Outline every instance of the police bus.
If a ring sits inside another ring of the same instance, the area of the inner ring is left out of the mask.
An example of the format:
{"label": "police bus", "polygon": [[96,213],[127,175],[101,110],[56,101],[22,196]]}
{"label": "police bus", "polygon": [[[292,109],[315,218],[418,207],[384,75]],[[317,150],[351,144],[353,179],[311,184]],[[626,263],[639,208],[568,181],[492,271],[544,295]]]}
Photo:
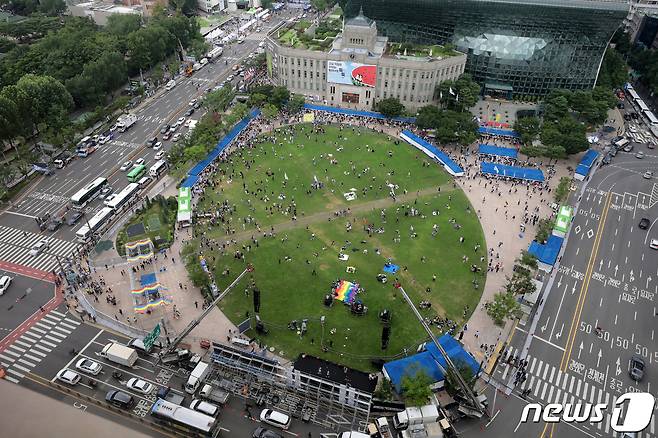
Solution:
{"label": "police bus", "polygon": [[157,179],[167,168],[167,162],[164,160],[158,160],[149,170],[149,175],[154,178]]}
{"label": "police bus", "polygon": [[102,190],[106,187],[108,183],[107,179],[103,177],[99,177],[87,185],[76,193],[71,197],[71,203],[73,208],[78,209],[82,209],[92,200],[99,195]]}
{"label": "police bus", "polygon": [[107,205],[111,209],[116,212],[121,209],[124,205],[130,201],[139,190],[140,186],[138,183],[130,183],[110,201]]}
{"label": "police bus", "polygon": [[91,237],[93,237],[94,233],[103,227],[109,220],[113,214],[113,209],[109,207],[105,207],[100,210],[79,229],[76,233],[76,237],[79,242],[84,243],[90,240]]}
{"label": "police bus", "polygon": [[151,415],[162,420],[169,426],[189,436],[218,437],[220,429],[216,418],[176,404],[166,401],[162,399],[158,399],[153,405],[151,409]]}

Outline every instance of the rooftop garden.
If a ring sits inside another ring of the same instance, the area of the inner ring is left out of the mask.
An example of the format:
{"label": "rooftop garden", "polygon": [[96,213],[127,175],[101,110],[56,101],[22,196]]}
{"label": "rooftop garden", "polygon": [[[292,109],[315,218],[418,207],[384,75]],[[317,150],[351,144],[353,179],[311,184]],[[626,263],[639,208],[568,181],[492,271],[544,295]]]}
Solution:
{"label": "rooftop garden", "polygon": [[285,30],[280,31],[278,38],[279,43],[285,46],[302,49],[322,51],[327,50],[330,48],[335,38],[342,30],[342,13],[340,14],[333,14],[313,28],[313,23],[307,20],[300,20],[293,26]]}
{"label": "rooftop garden", "polygon": [[386,50],[386,55],[393,56],[399,56],[409,58],[425,58],[429,57],[440,58],[445,58],[459,55],[461,52],[456,51],[453,46],[449,44],[444,46],[438,45],[423,45],[408,43],[388,43]]}

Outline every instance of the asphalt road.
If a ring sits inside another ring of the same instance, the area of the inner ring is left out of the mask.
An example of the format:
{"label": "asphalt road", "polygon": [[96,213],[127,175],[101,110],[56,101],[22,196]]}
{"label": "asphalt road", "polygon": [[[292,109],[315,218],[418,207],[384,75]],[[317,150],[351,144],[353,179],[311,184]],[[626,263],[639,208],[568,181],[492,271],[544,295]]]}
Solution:
{"label": "asphalt road", "polygon": [[[658,251],[648,248],[650,238],[658,238],[658,180],[642,178],[644,171],[658,169],[658,156],[644,145],[636,144],[633,153],[619,152],[611,164],[598,169],[587,186],[572,225],[572,230],[558,271],[542,312],[528,353],[527,380],[516,388],[510,398],[498,398],[498,405],[492,410],[499,414],[487,429],[494,437],[511,430],[522,435],[547,437],[616,436],[609,423],[609,410],[603,422],[595,424],[520,424],[521,411],[527,402],[519,397],[520,390],[531,389],[527,401],[543,403],[606,403],[611,408],[615,398],[626,392],[655,392],[658,381],[658,350],[655,337],[656,309],[658,297]],[[645,378],[639,382],[632,380],[627,372],[632,355],[640,355],[646,363]],[[497,380],[513,384],[516,369],[499,363],[494,376]],[[521,351],[529,327],[518,326],[511,345],[514,356]],[[648,428],[637,436],[654,436],[656,432],[655,415]],[[652,222],[649,231],[638,227],[641,218],[647,218]],[[641,149],[648,155],[643,159],[636,159],[634,153]],[[597,336],[596,327],[602,328],[601,334]]]}
{"label": "asphalt road", "polygon": [[33,315],[39,308],[47,303],[53,296],[53,284],[34,278],[14,274],[0,269],[0,277],[6,275],[13,277],[10,286],[0,298],[0,339],[1,339],[18,327],[21,323]]}

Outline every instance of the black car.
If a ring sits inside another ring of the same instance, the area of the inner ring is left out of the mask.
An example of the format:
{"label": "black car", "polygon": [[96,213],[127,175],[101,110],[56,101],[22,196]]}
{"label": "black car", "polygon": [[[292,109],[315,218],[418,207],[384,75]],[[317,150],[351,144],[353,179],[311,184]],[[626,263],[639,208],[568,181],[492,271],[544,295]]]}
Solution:
{"label": "black car", "polygon": [[639,223],[639,225],[638,225],[640,229],[647,230],[650,226],[650,220],[646,218],[642,218]]}
{"label": "black car", "polygon": [[190,108],[185,112],[185,116],[188,117],[192,115],[195,111],[194,107]]}
{"label": "black car", "polygon": [[197,101],[194,105],[193,108],[195,109],[199,109],[201,107],[202,103],[201,101]]}
{"label": "black car", "polygon": [[162,134],[164,134],[168,132],[170,128],[170,126],[169,124],[165,124],[162,128],[160,132]]}
{"label": "black car", "polygon": [[146,142],[146,143],[148,147],[152,147],[157,143],[158,139],[157,137],[154,137],[152,138]]}
{"label": "black car", "polygon": [[284,438],[280,434],[270,430],[262,427],[257,427],[259,428],[255,429],[252,435],[252,438]]}
{"label": "black car", "polygon": [[47,228],[48,231],[53,232],[57,231],[62,224],[64,222],[60,219],[54,219],[48,223]]}
{"label": "black car", "polygon": [[633,355],[630,362],[629,370],[629,374],[632,379],[636,381],[641,381],[644,375],[645,365],[644,359],[638,355]]}
{"label": "black car", "polygon": [[116,390],[112,390],[107,393],[105,399],[107,402],[124,409],[128,409],[132,407],[134,400],[132,396],[124,392]]}
{"label": "black car", "polygon": [[66,222],[68,226],[72,226],[76,224],[80,219],[83,215],[83,213],[79,212],[74,212],[67,220]]}

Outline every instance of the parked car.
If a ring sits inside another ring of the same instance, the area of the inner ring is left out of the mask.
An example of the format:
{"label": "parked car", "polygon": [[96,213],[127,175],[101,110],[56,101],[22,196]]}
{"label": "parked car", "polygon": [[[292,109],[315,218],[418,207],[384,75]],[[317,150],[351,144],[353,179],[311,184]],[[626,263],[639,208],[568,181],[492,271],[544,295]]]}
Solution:
{"label": "parked car", "polygon": [[188,117],[192,115],[195,111],[196,110],[192,107],[190,108],[185,112],[185,116]]}
{"label": "parked car", "polygon": [[211,403],[198,399],[194,399],[190,404],[190,409],[203,413],[210,416],[215,417],[219,414],[219,407]]}
{"label": "parked car", "polygon": [[153,149],[157,151],[161,149],[162,145],[162,142],[156,142],[153,147]]}
{"label": "parked car", "polygon": [[157,153],[156,152],[155,158],[156,162],[158,160],[160,160],[165,156],[165,152],[166,151],[162,150]]}
{"label": "parked car", "polygon": [[133,161],[129,160],[125,162],[124,162],[122,166],[120,168],[121,171],[126,171],[131,168],[132,164],[132,162]]}
{"label": "parked car", "polygon": [[184,122],[185,124],[185,117],[181,117],[177,120],[176,124],[180,127]]}
{"label": "parked car", "polygon": [[164,134],[162,138],[165,141],[169,140],[171,137],[173,133],[169,132],[168,132]]}
{"label": "parked car", "polygon": [[132,378],[127,381],[126,386],[130,389],[143,394],[148,394],[153,391],[154,385],[141,379],[137,378]]}
{"label": "parked car", "polygon": [[655,249],[658,250],[658,239],[651,239],[650,244],[649,242],[649,246],[651,249]]}
{"label": "parked car", "polygon": [[47,240],[43,239],[34,244],[31,248],[29,252],[29,255],[36,257],[37,256],[42,252],[49,247],[49,244]]}
{"label": "parked car", "polygon": [[642,380],[644,373],[645,367],[645,363],[641,356],[637,355],[633,355],[630,361],[629,374],[631,378],[636,381]]}
{"label": "parked car", "polygon": [[191,107],[193,107],[196,103],[198,101],[195,97],[195,99],[192,99],[189,103],[188,105]]}
{"label": "parked car", "polygon": [[633,145],[631,144],[629,144],[623,148],[623,151],[626,152],[631,152],[633,149]]}
{"label": "parked car", "polygon": [[82,358],[76,363],[75,367],[79,370],[92,375],[97,375],[101,372],[102,368],[101,364],[92,360],[86,358]]}
{"label": "parked car", "polygon": [[262,427],[257,427],[252,434],[252,438],[284,438],[278,433]]}
{"label": "parked car", "polygon": [[145,159],[143,158],[139,158],[134,162],[134,166],[144,165],[145,163]]}
{"label": "parked car", "polygon": [[639,159],[643,159],[645,155],[646,154],[642,151],[638,151],[635,155],[636,158]]}
{"label": "parked car", "polygon": [[4,294],[11,284],[12,278],[6,275],[5,275],[1,277],[0,278],[0,296]]}
{"label": "parked car", "polygon": [[71,370],[65,368],[59,371],[56,376],[56,379],[70,385],[76,385],[80,381],[81,377],[79,374]]}
{"label": "parked car", "polygon": [[291,418],[287,415],[283,413],[270,409],[263,409],[260,414],[260,418],[261,422],[265,423],[270,425],[284,430],[288,429],[291,423]]}
{"label": "parked car", "polygon": [[131,395],[119,390],[112,390],[107,393],[105,399],[107,402],[124,409],[130,409],[134,403],[134,399]]}
{"label": "parked car", "polygon": [[643,173],[643,178],[647,179],[651,179],[653,176],[653,172],[651,171],[647,171]]}
{"label": "parked car", "polygon": [[181,133],[177,133],[175,134],[174,135],[172,139],[173,142],[178,142],[182,135]]}
{"label": "parked car", "polygon": [[147,145],[148,147],[152,147],[158,142],[158,138],[156,137],[154,137],[147,141]]}
{"label": "parked car", "polygon": [[63,222],[61,219],[55,218],[48,223],[47,230],[51,232],[53,232],[57,231],[62,224]]}
{"label": "parked car", "polygon": [[200,108],[202,106],[202,102],[201,101],[197,101],[194,105],[193,107],[195,110]]}
{"label": "parked car", "polygon": [[169,131],[170,127],[170,125],[169,124],[165,124],[161,129],[160,132],[161,134],[165,134]]}
{"label": "parked car", "polygon": [[103,202],[105,206],[109,206],[109,205],[113,199],[114,199],[119,195],[115,194],[110,194]]}
{"label": "parked car", "polygon": [[113,189],[109,186],[105,186],[101,191],[99,195],[99,199],[104,199],[111,194]]}
{"label": "parked car", "polygon": [[72,226],[74,225],[82,218],[83,214],[82,212],[73,212],[73,214],[68,218],[66,222],[68,226]]}

